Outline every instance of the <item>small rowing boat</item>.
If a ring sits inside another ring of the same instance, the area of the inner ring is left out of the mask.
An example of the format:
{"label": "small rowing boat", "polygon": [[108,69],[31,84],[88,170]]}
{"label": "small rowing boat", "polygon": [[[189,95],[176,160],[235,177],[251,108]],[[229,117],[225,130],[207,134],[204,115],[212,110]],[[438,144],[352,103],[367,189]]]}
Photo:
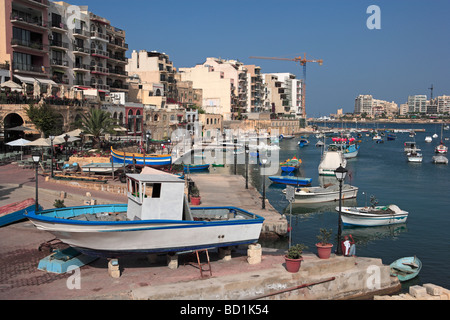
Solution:
{"label": "small rowing boat", "polygon": [[397,276],[401,282],[409,280],[417,276],[422,268],[422,262],[415,256],[413,257],[407,257],[401,258],[393,262],[390,266],[391,270],[390,272],[391,276]]}
{"label": "small rowing boat", "polygon": [[[341,217],[344,225],[353,226],[365,226],[363,227],[388,225],[401,223],[405,223],[408,216],[408,212],[400,209],[397,205],[390,205],[388,206],[382,206],[360,207],[342,207],[341,210],[342,215]],[[338,206],[335,211],[339,211]]]}
{"label": "small rowing boat", "polygon": [[5,225],[25,219],[25,212],[35,211],[35,200],[32,198],[28,198],[28,199],[10,204],[0,207],[0,226],[5,226]]}

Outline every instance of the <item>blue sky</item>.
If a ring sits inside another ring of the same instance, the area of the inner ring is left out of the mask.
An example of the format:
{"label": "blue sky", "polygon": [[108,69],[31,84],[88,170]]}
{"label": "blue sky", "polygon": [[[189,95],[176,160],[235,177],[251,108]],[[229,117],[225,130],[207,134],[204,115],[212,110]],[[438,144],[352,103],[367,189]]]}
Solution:
{"label": "blue sky", "polygon": [[[450,18],[450,0],[388,0],[384,1],[348,0],[222,0],[166,0],[162,1],[144,0],[75,0],[66,2],[76,5],[89,5],[89,10],[110,20],[113,25],[126,31],[130,51],[143,49],[164,52],[169,55],[176,68],[193,66],[204,62],[207,57],[219,57],[261,66],[263,73],[280,72],[290,72],[301,78],[303,73],[301,68],[296,62],[284,61],[248,59],[253,56],[293,58],[306,53],[308,58],[324,59],[323,67],[313,62],[307,65],[307,116],[327,115],[342,107],[345,112],[353,112],[355,99],[358,94],[371,94],[377,99],[393,101],[399,104],[406,102],[408,95],[423,94],[430,96],[429,86],[434,85],[434,96],[450,94]],[[369,30],[365,24],[370,15],[365,12],[370,5],[378,5],[381,11],[381,30]]]}

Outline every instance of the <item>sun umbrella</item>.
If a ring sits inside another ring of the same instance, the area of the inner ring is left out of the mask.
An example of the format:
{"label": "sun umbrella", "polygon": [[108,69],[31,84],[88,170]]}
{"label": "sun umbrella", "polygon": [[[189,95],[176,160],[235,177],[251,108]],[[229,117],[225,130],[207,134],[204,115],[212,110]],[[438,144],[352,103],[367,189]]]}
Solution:
{"label": "sun umbrella", "polygon": [[[50,147],[51,145],[50,139],[42,138],[40,138],[38,139],[26,144],[26,146],[39,146]],[[54,144],[56,144],[55,142]]]}
{"label": "sun umbrella", "polygon": [[[16,146],[20,146],[22,152],[22,147],[28,145],[26,144],[31,142],[30,141],[25,139],[19,138],[21,139],[19,139],[6,143],[7,145],[15,147]],[[21,152],[21,161],[23,156],[23,155]]]}
{"label": "sun umbrella", "polygon": [[0,85],[3,88],[9,88],[14,91],[23,91],[21,86],[20,85],[16,83],[11,80],[8,80]]}
{"label": "sun umbrella", "polygon": [[6,129],[6,131],[30,131],[34,129],[23,126],[17,126],[15,127]]}

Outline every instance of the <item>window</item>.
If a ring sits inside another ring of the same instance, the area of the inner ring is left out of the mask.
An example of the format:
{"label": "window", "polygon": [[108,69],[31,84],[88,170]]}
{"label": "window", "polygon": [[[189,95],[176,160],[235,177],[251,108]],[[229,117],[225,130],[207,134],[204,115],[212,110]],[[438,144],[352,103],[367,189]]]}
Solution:
{"label": "window", "polygon": [[145,188],[144,197],[147,198],[160,198],[161,192],[161,183],[146,183]]}

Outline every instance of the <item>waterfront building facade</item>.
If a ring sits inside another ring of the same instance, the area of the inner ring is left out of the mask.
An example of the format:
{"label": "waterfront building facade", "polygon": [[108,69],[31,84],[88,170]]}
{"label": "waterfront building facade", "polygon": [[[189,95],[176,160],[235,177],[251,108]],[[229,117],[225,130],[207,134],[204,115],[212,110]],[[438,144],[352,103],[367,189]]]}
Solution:
{"label": "waterfront building facade", "polygon": [[427,111],[427,96],[425,95],[410,95],[412,96],[408,96],[408,112],[411,113],[426,113]]}

